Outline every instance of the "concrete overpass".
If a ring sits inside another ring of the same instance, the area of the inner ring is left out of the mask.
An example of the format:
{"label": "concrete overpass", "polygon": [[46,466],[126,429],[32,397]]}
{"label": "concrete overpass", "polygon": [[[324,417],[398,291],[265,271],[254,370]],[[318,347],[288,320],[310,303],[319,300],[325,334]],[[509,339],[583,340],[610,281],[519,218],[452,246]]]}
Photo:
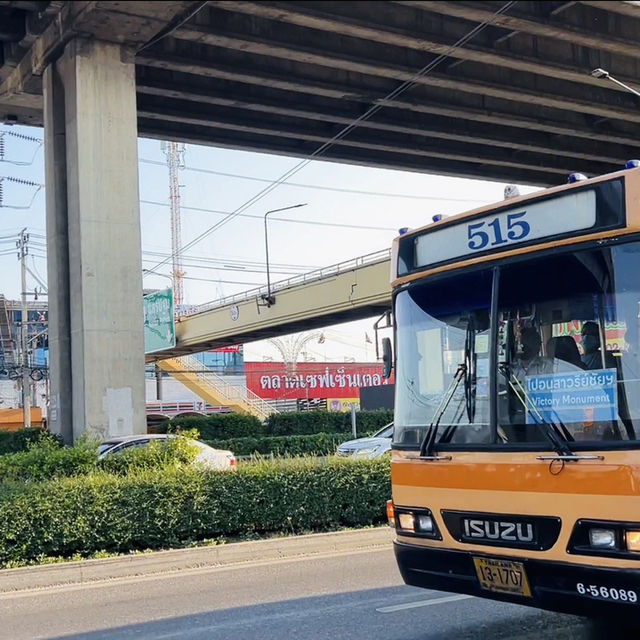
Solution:
{"label": "concrete overpass", "polygon": [[[490,1],[261,2],[232,0],[204,2],[46,2],[0,1],[0,39],[4,44],[0,61],[0,120],[43,125],[43,71],[77,37],[122,44],[135,71],[138,133],[145,136],[307,157],[374,105],[383,107],[322,153],[325,159],[419,171],[545,185],[561,183],[567,173],[578,170],[591,174],[607,173],[638,154],[637,133],[640,116],[637,99],[613,83],[591,77],[590,70],[603,66],[622,82],[639,83],[640,10],[635,2],[599,1],[494,2]],[[395,92],[406,81],[409,90]]]}
{"label": "concrete overpass", "polygon": [[360,319],[381,314],[390,309],[391,303],[390,268],[389,251],[382,251],[273,284],[270,291],[274,304],[267,306],[263,301],[268,294],[266,286],[197,307],[191,314],[178,317],[176,327],[176,348],[163,352],[157,352],[146,357],[149,362],[200,352],[204,350],[253,341],[342,322]]}
{"label": "concrete overpass", "polygon": [[51,384],[50,425],[68,441],[87,430],[97,436],[144,431],[142,300],[136,135],[377,166],[541,185],[561,183],[572,170],[598,175],[620,167],[627,158],[638,156],[637,131],[640,115],[636,97],[618,85],[588,75],[594,67],[604,67],[620,80],[632,84],[639,78],[640,10],[635,2],[427,2],[250,2],[133,2],[0,0],[0,122],[45,125]]}

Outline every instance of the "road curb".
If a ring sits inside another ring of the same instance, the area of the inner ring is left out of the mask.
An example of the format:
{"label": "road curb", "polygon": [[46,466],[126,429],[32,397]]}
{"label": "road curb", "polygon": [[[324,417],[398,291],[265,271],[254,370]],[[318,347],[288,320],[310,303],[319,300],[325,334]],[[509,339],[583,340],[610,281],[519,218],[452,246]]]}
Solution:
{"label": "road curb", "polygon": [[103,559],[75,561],[31,567],[0,570],[0,594],[28,590],[67,585],[74,585],[132,577],[168,573],[191,569],[220,567],[235,564],[282,559],[320,554],[364,550],[379,547],[390,547],[394,536],[393,529],[386,527],[274,538],[264,540],[224,544],[215,546],[154,552]]}

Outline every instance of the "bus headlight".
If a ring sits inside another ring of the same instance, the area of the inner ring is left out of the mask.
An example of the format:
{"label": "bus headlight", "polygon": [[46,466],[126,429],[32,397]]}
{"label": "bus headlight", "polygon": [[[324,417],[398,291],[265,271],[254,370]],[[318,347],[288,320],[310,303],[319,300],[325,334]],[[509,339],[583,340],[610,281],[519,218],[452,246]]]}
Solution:
{"label": "bus headlight", "polygon": [[415,533],[415,518],[413,513],[407,512],[400,512],[397,517],[398,519],[399,529],[406,532]]}
{"label": "bus headlight", "polygon": [[640,562],[640,522],[608,521],[600,520],[582,519],[577,521],[571,534],[567,548],[567,553],[595,556],[628,558]]}
{"label": "bus headlight", "polygon": [[614,529],[592,528],[589,531],[589,543],[591,547],[602,549],[616,549],[616,533]]}
{"label": "bus headlight", "polygon": [[425,508],[418,508],[414,509],[395,506],[395,519],[397,532],[401,535],[405,535],[442,540],[438,527],[430,510]]}
{"label": "bus headlight", "polygon": [[629,551],[640,552],[640,531],[634,530],[627,530],[625,533],[626,546]]}
{"label": "bus headlight", "polygon": [[434,532],[435,525],[431,516],[422,514],[417,517],[417,531],[421,533],[430,534]]}

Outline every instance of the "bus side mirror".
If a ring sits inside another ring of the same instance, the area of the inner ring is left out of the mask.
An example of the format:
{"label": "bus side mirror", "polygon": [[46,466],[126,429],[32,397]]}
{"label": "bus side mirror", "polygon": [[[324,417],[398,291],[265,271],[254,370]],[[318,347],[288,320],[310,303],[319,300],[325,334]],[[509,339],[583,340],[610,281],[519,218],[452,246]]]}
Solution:
{"label": "bus side mirror", "polygon": [[387,337],[382,338],[382,352],[383,370],[382,375],[384,379],[388,379],[391,375],[393,359],[392,355],[392,351],[391,340]]}

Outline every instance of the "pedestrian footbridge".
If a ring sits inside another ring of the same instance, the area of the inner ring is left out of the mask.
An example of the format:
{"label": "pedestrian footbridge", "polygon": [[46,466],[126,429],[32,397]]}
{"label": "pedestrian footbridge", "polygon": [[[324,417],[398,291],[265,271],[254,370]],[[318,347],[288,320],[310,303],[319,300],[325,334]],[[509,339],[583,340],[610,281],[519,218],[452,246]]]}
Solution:
{"label": "pedestrian footbridge", "polygon": [[176,318],[176,346],[172,349],[147,355],[147,362],[158,361],[230,345],[244,343],[348,321],[380,315],[389,309],[391,304],[390,269],[390,251],[383,250],[279,282],[193,308],[189,313]]}
{"label": "pedestrian footbridge", "polygon": [[159,368],[168,373],[205,401],[211,404],[224,406],[232,411],[248,413],[264,420],[276,410],[261,398],[245,387],[238,387],[231,384],[222,377],[207,369],[197,360],[189,356],[176,357],[158,361]]}

